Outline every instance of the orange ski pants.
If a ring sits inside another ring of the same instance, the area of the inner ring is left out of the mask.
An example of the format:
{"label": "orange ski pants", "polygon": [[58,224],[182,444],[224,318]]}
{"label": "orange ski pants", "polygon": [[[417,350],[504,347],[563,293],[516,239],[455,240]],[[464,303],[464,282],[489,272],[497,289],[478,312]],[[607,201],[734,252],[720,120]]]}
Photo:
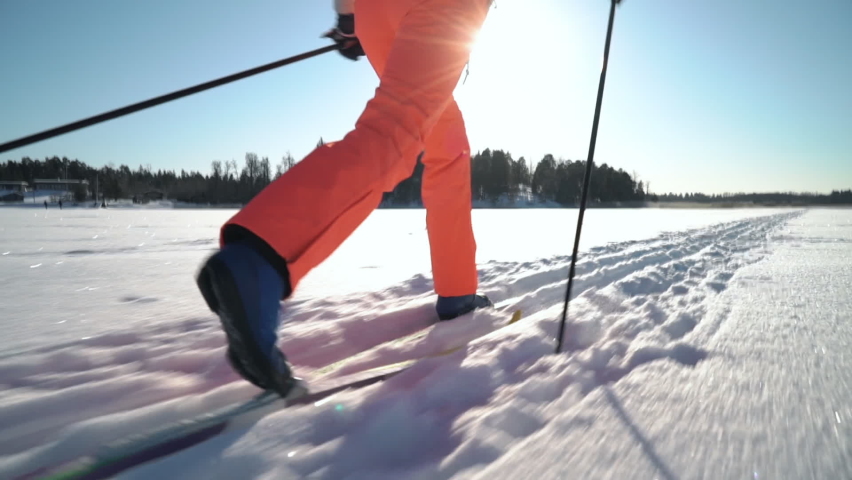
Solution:
{"label": "orange ski pants", "polygon": [[320,146],[257,195],[225,224],[241,225],[265,241],[287,263],[292,291],[306,274],[332,254],[347,237],[378,207],[383,195],[412,174],[419,154],[423,152],[422,198],[425,206],[435,291],[441,297],[474,294],[479,286],[475,260],[476,247],[471,222],[470,151],[463,118],[452,94],[468,60],[473,40],[485,19],[491,0],[357,0],[355,9],[356,33],[371,65],[380,77],[380,83],[352,130],[339,141]]}

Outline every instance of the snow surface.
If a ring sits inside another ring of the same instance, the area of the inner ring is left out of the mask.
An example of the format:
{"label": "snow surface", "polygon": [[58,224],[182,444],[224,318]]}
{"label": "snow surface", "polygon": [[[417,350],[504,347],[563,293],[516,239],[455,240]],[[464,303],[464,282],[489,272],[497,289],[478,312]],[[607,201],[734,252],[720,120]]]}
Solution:
{"label": "snow surface", "polygon": [[[481,312],[430,329],[410,342],[392,341],[431,324],[433,304],[423,211],[377,211],[326,263],[311,274],[294,301],[285,304],[281,346],[303,376],[314,379],[328,365],[360,352],[338,372],[347,372],[439,352],[505,318],[502,309],[524,311],[522,321],[481,338],[453,355],[420,361],[411,370],[379,385],[336,395],[329,402],[274,412],[249,427],[129,472],[118,478],[424,478],[850,478],[852,474],[852,378],[848,368],[852,335],[852,210],[834,209],[698,210],[589,210],[565,339],[570,351],[554,356],[576,210],[475,210],[482,288],[501,310]],[[100,444],[253,396],[258,391],[231,372],[223,358],[223,336],[191,283],[196,267],[215,245],[216,229],[233,211],[40,211],[7,209],[0,211],[0,316],[4,334],[0,351],[0,477],[7,478],[88,452]]]}

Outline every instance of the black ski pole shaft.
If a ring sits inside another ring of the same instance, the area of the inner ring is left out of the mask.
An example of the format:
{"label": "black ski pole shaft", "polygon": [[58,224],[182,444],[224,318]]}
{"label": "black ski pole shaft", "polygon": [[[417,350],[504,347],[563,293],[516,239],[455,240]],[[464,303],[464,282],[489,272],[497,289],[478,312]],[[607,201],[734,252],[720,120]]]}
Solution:
{"label": "black ski pole shaft", "polygon": [[558,335],[556,353],[561,353],[569,302],[572,289],[584,217],[592,169],[604,89],[616,5],[622,0],[611,0],[611,5],[608,22],[603,61],[598,90],[588,155],[586,164],[575,237],[568,278],[561,321]]}
{"label": "black ski pole shaft", "polygon": [[333,44],[327,46],[240,72],[174,92],[140,102],[41,132],[11,141],[0,145],[0,153],[41,141],[139,111],[216,87],[281,67],[325,53],[340,49],[339,45]]}

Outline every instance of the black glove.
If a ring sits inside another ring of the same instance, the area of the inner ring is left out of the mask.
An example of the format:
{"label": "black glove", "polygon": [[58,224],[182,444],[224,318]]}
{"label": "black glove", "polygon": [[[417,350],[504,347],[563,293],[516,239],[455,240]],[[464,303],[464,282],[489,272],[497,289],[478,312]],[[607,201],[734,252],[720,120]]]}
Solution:
{"label": "black glove", "polygon": [[356,62],[360,56],[364,56],[365,53],[358,39],[355,35],[355,28],[354,14],[339,14],[338,19],[337,26],[324,35],[325,38],[329,38],[336,42],[340,47],[339,52],[345,57]]}

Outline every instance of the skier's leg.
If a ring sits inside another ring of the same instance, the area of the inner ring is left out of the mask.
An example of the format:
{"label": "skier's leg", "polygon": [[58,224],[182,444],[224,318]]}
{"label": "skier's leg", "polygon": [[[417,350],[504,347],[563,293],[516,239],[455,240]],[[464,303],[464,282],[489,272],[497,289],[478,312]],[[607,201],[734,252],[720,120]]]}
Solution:
{"label": "skier's leg", "polygon": [[[380,84],[352,131],[338,142],[320,147],[261,192],[223,227],[223,242],[228,240],[227,229],[232,225],[240,225],[262,238],[287,262],[291,285],[294,290],[301,278],[333,252],[366,217],[370,211],[364,204],[378,205],[380,192],[392,190],[399,182],[411,175],[418,153],[423,149],[423,141],[448,103],[468,58],[472,41],[487,12],[487,0],[360,0],[356,4],[356,29],[360,22],[369,22],[375,17],[396,27],[396,34],[382,72]],[[373,11],[384,8],[399,16],[398,20]],[[365,51],[370,48],[368,31],[363,28],[364,42]],[[400,5],[412,4],[407,12]]]}
{"label": "skier's leg", "polygon": [[439,296],[437,308],[439,316],[443,319],[450,319],[476,308],[491,305],[487,298],[475,295],[478,285],[478,278],[475,259],[476,245],[471,222],[471,202],[470,149],[463,117],[456,102],[452,99],[426,140],[423,160],[424,168],[421,191],[427,214],[427,227],[429,238],[435,291]]}
{"label": "skier's leg", "polygon": [[475,293],[478,283],[475,256],[476,247],[471,222],[470,149],[462,115],[454,100],[446,109],[427,140],[422,161],[424,165],[421,193],[427,212],[426,220],[430,244],[433,274],[436,294],[443,296],[455,296]]}
{"label": "skier's leg", "polygon": [[[265,189],[221,228],[221,251],[210,258],[198,276],[199,286],[210,308],[219,315],[229,340],[229,356],[236,370],[262,388],[273,388],[286,395],[294,386],[283,356],[276,347],[279,299],[288,297],[303,276],[333,252],[378,204],[382,194],[410,175],[423,142],[449,101],[466,62],[472,42],[486,15],[489,0],[358,0],[356,23],[383,22],[395,33],[374,98],[369,101],[354,130],[338,142],[318,148]],[[370,51],[370,33],[358,32],[366,51]]]}

